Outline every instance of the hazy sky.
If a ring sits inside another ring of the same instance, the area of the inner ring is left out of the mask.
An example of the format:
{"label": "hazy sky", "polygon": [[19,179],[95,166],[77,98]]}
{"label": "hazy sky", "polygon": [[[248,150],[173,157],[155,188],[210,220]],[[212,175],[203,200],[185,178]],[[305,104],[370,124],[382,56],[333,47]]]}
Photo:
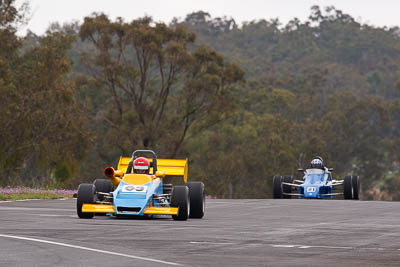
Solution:
{"label": "hazy sky", "polygon": [[[89,15],[93,12],[104,12],[113,19],[119,16],[128,21],[146,15],[150,15],[157,21],[170,22],[173,17],[183,18],[190,12],[202,10],[210,13],[212,17],[224,16],[233,17],[239,23],[256,19],[264,19],[279,18],[284,23],[295,17],[303,21],[309,16],[311,6],[316,4],[323,7],[332,5],[350,15],[359,21],[379,26],[400,26],[400,0],[285,0],[196,0],[82,0],[30,0],[32,17],[29,23],[19,34],[23,33],[28,29],[38,34],[43,34],[51,22],[58,22],[62,24],[73,20],[82,21],[83,17]],[[18,4],[25,0],[17,0]]]}

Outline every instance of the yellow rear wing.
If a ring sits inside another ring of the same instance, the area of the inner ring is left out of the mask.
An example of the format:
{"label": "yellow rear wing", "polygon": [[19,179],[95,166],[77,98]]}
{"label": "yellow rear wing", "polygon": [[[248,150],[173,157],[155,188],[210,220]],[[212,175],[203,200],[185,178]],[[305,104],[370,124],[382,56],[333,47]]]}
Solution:
{"label": "yellow rear wing", "polygon": [[[187,159],[157,159],[157,165],[158,171],[160,171],[164,172],[166,176],[183,176],[184,182],[187,183],[188,175],[188,163]],[[128,157],[120,157],[120,159],[118,165],[118,170],[122,170],[125,174],[126,173],[128,165],[132,158]],[[149,161],[152,161],[152,158],[148,158]],[[153,172],[152,168],[150,172]]]}
{"label": "yellow rear wing", "polygon": [[123,171],[123,173],[126,173],[128,166],[128,165],[131,160],[131,158],[129,157],[122,157],[121,155],[119,162],[118,161],[118,165],[117,169]]}
{"label": "yellow rear wing", "polygon": [[163,172],[168,176],[183,176],[184,182],[187,183],[188,175],[188,164],[187,159],[157,159],[157,165],[158,171],[162,171]]}

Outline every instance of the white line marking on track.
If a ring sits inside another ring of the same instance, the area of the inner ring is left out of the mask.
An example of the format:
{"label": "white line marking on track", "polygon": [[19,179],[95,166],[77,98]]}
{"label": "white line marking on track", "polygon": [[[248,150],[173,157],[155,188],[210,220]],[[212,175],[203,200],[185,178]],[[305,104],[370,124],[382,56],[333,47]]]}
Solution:
{"label": "white line marking on track", "polygon": [[272,247],[279,248],[297,248],[304,249],[315,248],[332,249],[356,249],[353,247],[348,247],[330,246],[321,246],[303,245],[271,245]]}
{"label": "white line marking on track", "polygon": [[[331,246],[307,246],[309,248],[319,248],[334,249],[354,249],[354,247],[347,247]],[[306,246],[301,246],[304,248]]]}
{"label": "white line marking on track", "polygon": [[[311,245],[289,244],[246,244],[247,247],[262,246],[270,246],[274,248],[298,249],[319,249],[340,250],[364,250],[377,251],[394,250],[394,249],[388,249],[379,247],[358,247],[336,246],[331,246],[315,245]],[[188,243],[193,244],[200,244],[221,245],[240,245],[240,243],[230,243],[226,242],[226,243],[219,242],[197,241],[191,241]],[[400,252],[400,249],[396,249],[395,250],[399,250]]]}
{"label": "white line marking on track", "polygon": [[292,248],[296,246],[294,245],[272,245],[272,247],[281,248]]}
{"label": "white line marking on track", "polygon": [[154,262],[162,264],[178,266],[182,266],[182,264],[171,262],[154,259],[131,255],[120,253],[90,248],[81,246],[77,246],[69,244],[38,239],[33,238],[21,237],[23,236],[6,235],[0,234],[0,238],[1,237],[24,240],[43,243],[54,245],[67,247],[96,252],[106,254],[123,257],[137,259],[141,260],[146,261]]}

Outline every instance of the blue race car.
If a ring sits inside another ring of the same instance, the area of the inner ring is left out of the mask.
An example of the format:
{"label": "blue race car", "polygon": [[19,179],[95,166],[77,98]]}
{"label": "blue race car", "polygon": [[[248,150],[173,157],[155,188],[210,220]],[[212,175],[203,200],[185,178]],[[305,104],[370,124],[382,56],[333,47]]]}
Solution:
{"label": "blue race car", "polygon": [[[136,216],[144,216],[148,217],[161,215],[171,217],[175,220],[187,220],[187,218],[200,218],[204,217],[205,205],[204,183],[200,182],[187,182],[188,171],[187,160],[171,159],[158,159],[155,153],[150,150],[136,150],[131,157],[122,157],[120,158],[117,170],[111,167],[105,168],[104,173],[110,179],[96,179],[93,184],[82,184],[78,186],[77,201],[77,213],[80,218],[92,218],[96,215],[123,216],[129,215]],[[183,176],[184,185],[174,185],[164,183],[165,176]],[[149,155],[152,157],[139,157],[139,155]]]}
{"label": "blue race car", "polygon": [[[307,198],[330,199],[338,195],[343,195],[345,199],[359,199],[359,193],[360,189],[359,176],[345,176],[343,180],[336,180],[332,179],[331,169],[324,168],[322,169],[317,169],[312,168],[304,170],[299,168],[299,171],[304,172],[303,180],[293,180],[293,176],[279,176],[277,175],[273,177],[273,198],[291,198],[292,196],[296,196],[302,199]],[[343,186],[343,192],[333,192],[333,189],[338,186]]]}

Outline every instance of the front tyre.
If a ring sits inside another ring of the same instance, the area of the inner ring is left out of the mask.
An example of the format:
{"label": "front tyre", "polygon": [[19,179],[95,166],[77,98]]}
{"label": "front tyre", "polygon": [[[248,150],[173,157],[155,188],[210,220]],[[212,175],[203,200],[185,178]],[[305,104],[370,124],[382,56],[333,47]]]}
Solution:
{"label": "front tyre", "polygon": [[[95,185],[96,191],[97,192],[105,193],[109,193],[113,191],[114,188],[113,185],[109,179],[97,179],[92,183]],[[98,194],[97,198],[101,201],[105,200],[104,199],[104,195]]]}
{"label": "front tyre", "polygon": [[189,182],[186,184],[189,190],[190,208],[190,212],[189,217],[192,218],[197,218],[199,219],[203,217],[205,212],[205,201],[204,184],[201,182]]}
{"label": "front tyre", "polygon": [[359,180],[359,176],[351,176],[353,192],[353,199],[358,200],[359,200],[360,185]]}
{"label": "front tyre", "polygon": [[276,175],[274,176],[273,177],[273,197],[274,199],[278,199],[282,198],[282,189],[281,180],[281,176]]}
{"label": "front tyre", "polygon": [[95,203],[96,189],[94,185],[92,184],[82,184],[78,186],[77,201],[77,213],[79,217],[80,218],[84,218],[89,219],[93,218],[94,214],[95,213],[84,213],[82,212],[82,208],[83,204],[93,204]]}
{"label": "front tyre", "polygon": [[[292,186],[283,184],[282,187],[282,189],[283,193],[286,193],[291,194],[292,192]],[[288,183],[292,183],[293,179],[293,177],[291,176],[284,176],[283,178],[283,182]],[[291,195],[287,195],[283,194],[282,196],[284,199],[291,199]]]}
{"label": "front tyre", "polygon": [[353,197],[352,176],[345,176],[343,185],[344,187],[343,191],[344,195],[344,199],[352,199]]}
{"label": "front tyre", "polygon": [[176,215],[172,215],[173,220],[187,220],[189,216],[190,208],[189,191],[188,187],[184,185],[185,186],[174,186],[172,190],[171,199],[171,207],[178,207],[178,214]]}

